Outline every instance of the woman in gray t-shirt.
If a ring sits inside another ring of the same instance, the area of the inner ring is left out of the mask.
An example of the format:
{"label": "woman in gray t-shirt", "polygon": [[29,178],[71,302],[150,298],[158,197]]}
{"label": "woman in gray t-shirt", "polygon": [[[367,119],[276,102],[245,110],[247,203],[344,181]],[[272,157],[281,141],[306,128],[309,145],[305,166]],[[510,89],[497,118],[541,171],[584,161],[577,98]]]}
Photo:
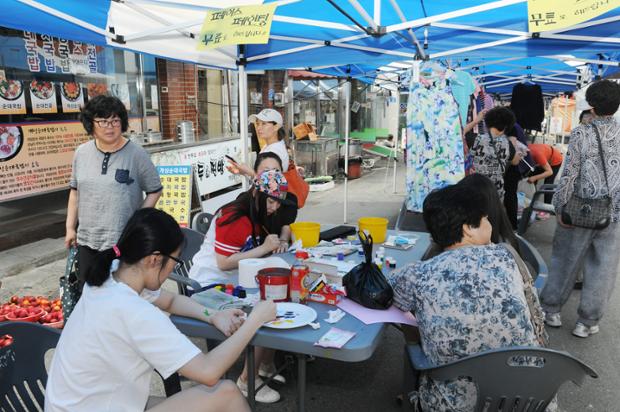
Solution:
{"label": "woman in gray t-shirt", "polygon": [[154,207],[160,197],[162,188],[159,176],[147,152],[141,147],[124,138],[121,133],[128,129],[128,115],[124,105],[118,98],[100,95],[91,100],[82,108],[81,118],[84,128],[94,139],[79,146],[74,154],[67,214],[65,246],[77,245],[79,274],[82,280],[97,251],[112,247],[117,241],[126,223],[134,212],[142,207]]}

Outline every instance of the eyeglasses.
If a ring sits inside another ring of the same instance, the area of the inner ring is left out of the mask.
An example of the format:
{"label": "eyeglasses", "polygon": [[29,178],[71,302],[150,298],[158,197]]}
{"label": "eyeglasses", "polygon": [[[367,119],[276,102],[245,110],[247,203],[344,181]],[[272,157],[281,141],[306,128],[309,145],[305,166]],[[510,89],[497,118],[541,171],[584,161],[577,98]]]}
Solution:
{"label": "eyeglasses", "polygon": [[184,262],[180,259],[176,257],[169,255],[161,253],[159,253],[159,254],[168,258],[174,261],[175,263],[175,267],[174,265],[173,271],[178,272],[184,266]]}
{"label": "eyeglasses", "polygon": [[121,124],[121,119],[116,118],[116,119],[109,120],[105,119],[101,120],[93,120],[99,127],[104,128],[115,127],[119,127]]}

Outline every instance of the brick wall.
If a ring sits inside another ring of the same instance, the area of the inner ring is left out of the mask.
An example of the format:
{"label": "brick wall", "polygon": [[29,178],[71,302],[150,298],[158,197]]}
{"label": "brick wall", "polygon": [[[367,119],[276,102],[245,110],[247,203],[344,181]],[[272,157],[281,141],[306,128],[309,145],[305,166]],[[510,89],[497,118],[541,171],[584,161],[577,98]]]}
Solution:
{"label": "brick wall", "polygon": [[[198,129],[198,118],[195,103],[197,98],[195,65],[186,63],[157,59],[157,71],[160,87],[160,105],[162,122],[161,127],[164,139],[176,138],[176,123],[180,120],[189,120],[193,122],[196,129]],[[165,86],[168,90],[167,93],[161,92]],[[193,96],[189,100],[188,96]]]}
{"label": "brick wall", "polygon": [[[262,98],[263,108],[271,108],[277,110],[282,116],[286,120],[285,111],[286,106],[281,107],[277,107],[274,105],[274,101],[269,99],[269,89],[273,89],[274,93],[283,93],[285,86],[285,71],[266,71],[263,76],[262,87]],[[285,124],[285,130],[288,130],[289,126]]]}

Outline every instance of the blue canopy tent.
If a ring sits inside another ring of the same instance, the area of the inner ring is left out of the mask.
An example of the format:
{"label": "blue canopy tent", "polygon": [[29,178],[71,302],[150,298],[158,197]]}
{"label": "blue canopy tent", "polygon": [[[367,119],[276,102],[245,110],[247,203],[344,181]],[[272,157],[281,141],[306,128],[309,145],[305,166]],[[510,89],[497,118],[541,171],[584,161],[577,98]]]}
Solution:
{"label": "blue canopy tent", "polygon": [[[596,59],[599,53],[613,54],[620,42],[620,10],[616,9],[600,17],[566,30],[533,34],[527,31],[527,0],[461,0],[420,2],[391,0],[280,0],[273,20],[269,43],[264,45],[229,46],[202,52],[196,50],[197,38],[207,11],[244,4],[261,4],[263,0],[102,0],[87,3],[80,0],[4,0],[0,26],[36,32],[211,66],[239,70],[240,102],[248,102],[245,70],[286,69],[303,69],[343,71],[346,78],[349,66],[370,67],[376,73],[370,74],[360,69],[355,75],[366,81],[376,77],[378,67],[407,67],[414,58],[446,59],[455,64],[467,65],[488,63],[484,82],[499,89],[530,74],[548,87],[567,86],[573,76],[569,74],[549,73],[534,60],[506,73],[507,69],[496,61],[500,59],[567,55],[582,59]],[[247,118],[247,105],[240,104],[240,118]],[[247,137],[247,124],[241,121],[241,135]],[[244,152],[247,152],[247,139],[243,138]],[[344,139],[348,143],[348,126]]]}

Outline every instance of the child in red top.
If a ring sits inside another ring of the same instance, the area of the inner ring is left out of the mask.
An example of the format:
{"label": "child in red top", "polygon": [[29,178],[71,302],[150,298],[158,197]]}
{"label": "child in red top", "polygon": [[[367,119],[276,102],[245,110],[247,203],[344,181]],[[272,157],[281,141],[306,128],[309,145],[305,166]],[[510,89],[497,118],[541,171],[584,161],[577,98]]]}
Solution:
{"label": "child in red top", "polygon": [[[267,170],[257,175],[250,190],[243,193],[235,200],[222,207],[215,217],[206,235],[200,250],[193,258],[193,264],[189,273],[190,278],[197,280],[203,286],[213,283],[230,283],[229,278],[231,271],[237,269],[241,260],[251,258],[259,258],[278,251],[281,245],[278,235],[272,233],[270,217],[281,207],[282,203],[288,203],[287,182],[281,172],[274,170]],[[255,369],[260,376],[271,375],[276,369],[273,363],[274,351],[256,346],[255,357]],[[277,402],[280,398],[279,393],[266,385],[256,393],[256,401],[264,403]],[[247,396],[247,364],[237,382],[243,394]],[[281,382],[286,381],[280,374],[272,378]],[[256,379],[256,386],[262,385],[262,380]]]}

